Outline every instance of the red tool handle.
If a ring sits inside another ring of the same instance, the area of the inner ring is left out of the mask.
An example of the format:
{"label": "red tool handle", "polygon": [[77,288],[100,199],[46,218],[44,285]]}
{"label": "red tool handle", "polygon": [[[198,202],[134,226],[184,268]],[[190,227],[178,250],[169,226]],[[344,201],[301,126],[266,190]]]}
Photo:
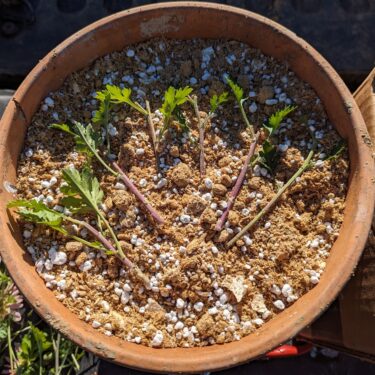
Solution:
{"label": "red tool handle", "polygon": [[266,356],[268,358],[275,358],[290,357],[302,355],[307,353],[310,352],[313,347],[313,345],[308,343],[305,343],[301,345],[287,345],[287,344],[279,346],[279,347],[267,353]]}

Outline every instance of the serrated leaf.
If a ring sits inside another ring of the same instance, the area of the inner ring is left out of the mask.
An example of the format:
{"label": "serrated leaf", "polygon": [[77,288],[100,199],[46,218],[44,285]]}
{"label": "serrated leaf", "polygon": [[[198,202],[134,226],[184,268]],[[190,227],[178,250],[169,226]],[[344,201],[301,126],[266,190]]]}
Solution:
{"label": "serrated leaf", "polygon": [[188,100],[188,97],[193,90],[193,89],[188,86],[183,88],[175,89],[174,87],[170,86],[167,90],[164,95],[164,101],[160,110],[163,114],[167,118],[171,117],[175,110],[177,106],[180,106]]}
{"label": "serrated leaf", "polygon": [[225,79],[227,83],[230,87],[235,97],[237,102],[240,104],[243,99],[243,90],[241,87],[228,77],[225,78]]}
{"label": "serrated leaf", "polygon": [[47,207],[44,203],[33,200],[28,201],[26,200],[14,200],[8,203],[7,207],[10,208],[14,207],[19,208],[18,213],[24,220],[38,224],[46,225],[54,229],[59,230],[63,230],[60,228],[63,220],[63,214],[62,214]]}
{"label": "serrated leaf", "polygon": [[187,86],[183,87],[185,88],[180,88],[176,90],[175,95],[175,97],[176,105],[179,106],[186,102],[188,98],[188,97],[193,90],[191,87]]}
{"label": "serrated leaf", "polygon": [[50,125],[50,128],[57,129],[61,131],[65,132],[73,136],[76,136],[76,134],[73,129],[73,127],[74,125],[70,123],[66,123],[60,124],[54,123]]}
{"label": "serrated leaf", "polygon": [[216,94],[211,97],[210,102],[210,112],[213,113],[217,110],[217,108],[228,100],[228,92],[224,92],[219,95],[220,96],[216,95]]}
{"label": "serrated leaf", "polygon": [[262,145],[262,148],[260,152],[259,150],[259,157],[260,155],[259,163],[270,172],[273,173],[277,165],[280,158],[280,155],[277,149],[277,147],[272,144],[269,140],[265,140]]}
{"label": "serrated leaf", "polygon": [[271,136],[272,136],[275,131],[278,130],[283,120],[292,112],[297,108],[294,106],[288,106],[284,108],[275,112],[275,113],[271,115],[266,124],[263,124],[263,127],[267,130],[269,138]]}
{"label": "serrated leaf", "polygon": [[[68,208],[72,213],[82,213],[80,214],[92,212],[92,208],[87,206],[83,200],[74,196],[66,196],[61,199],[60,203],[64,206]],[[65,194],[67,190],[60,190]]]}
{"label": "serrated leaf", "polygon": [[185,127],[186,122],[181,111],[179,111],[178,107],[187,101],[189,96],[193,89],[188,86],[183,88],[175,89],[174,87],[170,86],[164,94],[164,100],[162,106],[159,110],[164,115],[163,123],[163,127],[160,129],[158,137],[160,140],[169,127],[172,116],[175,116],[182,126]]}
{"label": "serrated leaf", "polygon": [[42,331],[38,328],[33,325],[30,326],[33,337],[40,353],[41,354],[52,346],[52,344],[47,338],[47,333]]}
{"label": "serrated leaf", "polygon": [[184,114],[180,108],[176,108],[175,112],[176,118],[183,132],[186,133],[190,132],[190,128],[188,124],[187,120]]}
{"label": "serrated leaf", "polygon": [[97,154],[97,151],[102,143],[102,138],[100,133],[94,130],[91,124],[88,124],[85,128],[80,122],[74,122],[75,127],[77,136],[75,137],[76,147],[77,151],[85,153],[90,156]]}
{"label": "serrated leaf", "polygon": [[81,173],[74,168],[67,168],[62,171],[63,178],[68,185],[68,186],[63,188],[64,193],[70,196],[76,196],[75,205],[74,209],[82,209],[84,210],[91,209],[95,212],[99,211],[98,205],[102,202],[104,194],[100,187],[98,180],[94,177],[92,173],[88,168],[84,168]]}
{"label": "serrated leaf", "polygon": [[121,89],[121,88],[115,85],[106,85],[106,89],[110,96],[110,101],[115,104],[127,104],[136,110],[144,115],[147,115],[147,111],[141,106],[137,103],[131,100],[131,96],[132,90],[129,88],[125,88]]}
{"label": "serrated leaf", "polygon": [[73,135],[76,146],[76,150],[85,154],[90,157],[97,154],[98,149],[102,143],[102,138],[100,133],[94,130],[91,124],[88,124],[85,128],[81,123],[74,121],[73,123],[55,124],[50,125],[50,128],[58,129],[71,135]]}
{"label": "serrated leaf", "polygon": [[108,91],[108,90],[97,91],[96,99],[100,102],[98,110],[96,110],[92,120],[93,120],[94,123],[99,123],[103,125],[107,126],[109,117],[110,105],[110,101],[111,97]]}

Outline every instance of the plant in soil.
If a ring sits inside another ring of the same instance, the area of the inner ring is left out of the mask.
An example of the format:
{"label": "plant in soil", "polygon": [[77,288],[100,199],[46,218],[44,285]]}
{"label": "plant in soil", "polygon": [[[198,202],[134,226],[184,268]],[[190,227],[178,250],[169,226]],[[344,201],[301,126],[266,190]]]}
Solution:
{"label": "plant in soil", "polygon": [[[116,255],[124,265],[147,282],[147,278],[143,274],[127,257],[124,253],[115,233],[99,207],[103,202],[104,193],[101,189],[98,181],[93,175],[89,168],[85,167],[81,173],[73,168],[63,169],[62,174],[66,185],[61,187],[61,191],[64,195],[60,203],[67,209],[69,213],[78,214],[91,214],[95,216],[99,231],[89,223],[83,220],[77,219],[65,213],[50,209],[43,203],[33,200],[28,201],[24,200],[13,200],[8,204],[8,208],[18,207],[18,213],[24,221],[46,226],[91,248],[104,252],[108,255]],[[96,242],[90,242],[72,233],[71,224],[75,224],[79,228],[84,228],[95,238]],[[107,231],[114,244],[114,246],[107,238]],[[70,227],[66,225],[70,223]]]}
{"label": "plant in soil", "polygon": [[173,120],[177,120],[180,126],[183,133],[190,133],[190,129],[187,123],[187,121],[181,109],[181,105],[188,101],[190,93],[194,90],[191,87],[187,86],[183,88],[175,88],[170,86],[164,94],[164,100],[160,111],[163,115],[163,124],[161,128],[157,132],[157,147],[159,150],[161,142],[165,137],[171,126]]}
{"label": "plant in soil", "polygon": [[[242,168],[234,186],[231,192],[227,203],[227,207],[218,221],[215,227],[216,232],[222,230],[229,213],[233,206],[242,186],[249,168],[250,169],[258,163],[266,168],[269,172],[273,172],[277,165],[279,157],[279,153],[272,139],[279,128],[282,122],[290,113],[294,111],[296,107],[288,106],[281,110],[279,110],[272,114],[268,120],[263,126],[266,136],[262,143],[261,148],[258,155],[254,155],[258,141],[260,136],[260,132],[254,133],[254,126],[250,124],[243,105],[246,99],[244,98],[243,89],[228,77],[227,76],[226,80],[232,91],[240,110],[242,116],[252,140],[248,153]],[[230,247],[235,241],[231,240],[228,244]],[[242,235],[247,231],[243,229],[240,233]],[[240,234],[236,234],[235,238],[240,238]],[[263,211],[257,220],[264,215]]]}
{"label": "plant in soil", "polygon": [[[144,43],[100,59],[91,66],[69,77],[59,91],[50,93],[31,122],[17,170],[17,201],[8,204],[16,208],[21,218],[25,249],[31,254],[38,272],[59,301],[99,332],[139,344],[161,348],[204,346],[235,341],[251,333],[297,300],[318,283],[342,221],[349,168],[347,153],[340,157],[343,148],[314,91],[279,62],[235,41],[158,41]],[[52,122],[59,122],[50,126],[70,136],[45,128]],[[66,258],[64,263],[56,263],[56,255]],[[144,272],[143,277],[133,277],[136,270]],[[233,78],[221,79],[224,70]]]}
{"label": "plant in soil", "polygon": [[73,136],[76,144],[76,150],[87,155],[90,160],[94,156],[104,168],[113,175],[122,180],[122,181],[132,194],[140,201],[151,216],[158,224],[163,224],[164,221],[157,211],[149,204],[144,196],[127,176],[120,166],[116,162],[112,162],[112,167],[101,157],[99,149],[101,145],[101,137],[99,133],[94,130],[91,124],[90,124],[85,127],[81,124],[77,122],[64,124],[52,124],[51,128],[57,129],[65,132]]}
{"label": "plant in soil", "polygon": [[246,100],[244,97],[244,93],[242,88],[229,78],[227,76],[226,81],[230,87],[235,98],[235,100],[240,109],[241,114],[252,141],[251,142],[247,156],[240,172],[237,178],[234,186],[229,194],[229,198],[227,202],[227,206],[225,210],[217,222],[215,228],[216,231],[221,231],[223,228],[228,216],[230,211],[232,208],[244,182],[246,175],[248,171],[250,162],[255,152],[257,143],[259,138],[259,132],[255,133],[254,127],[249,121],[247,116],[243,105]]}
{"label": "plant in soil", "polygon": [[313,146],[308,155],[303,163],[300,167],[286,183],[280,188],[274,196],[258,214],[244,227],[228,242],[227,247],[233,246],[236,242],[239,239],[243,236],[263,217],[270,211],[275,204],[280,198],[282,194],[286,192],[287,190],[296,180],[299,177],[308,169],[315,165],[312,161],[314,155],[316,146],[316,140],[314,140]]}
{"label": "plant in soil", "polygon": [[296,109],[296,107],[288,106],[283,109],[277,111],[271,115],[267,122],[263,124],[263,128],[266,134],[266,137],[262,143],[259,153],[252,162],[253,167],[258,163],[265,168],[272,174],[275,170],[280,158],[280,153],[278,149],[277,144],[274,143],[273,138],[280,127],[283,120],[292,112]]}
{"label": "plant in soil", "polygon": [[228,93],[224,92],[219,95],[213,95],[210,100],[210,110],[206,116],[202,120],[200,113],[198,103],[198,99],[196,95],[189,96],[189,101],[192,105],[194,109],[195,115],[197,119],[199,132],[199,148],[200,152],[199,156],[199,160],[200,176],[204,177],[206,173],[206,168],[204,146],[204,135],[207,124],[215,117],[216,112],[221,105],[228,101]]}
{"label": "plant in soil", "polygon": [[[231,247],[242,237],[256,225],[274,206],[280,198],[306,170],[315,167],[316,163],[313,158],[316,153],[317,145],[317,141],[312,133],[312,147],[303,163],[299,168],[290,178],[285,184],[283,184],[272,198],[254,217],[251,221],[247,224],[227,243],[227,247]],[[279,155],[277,151],[277,147],[272,143],[272,137],[279,127],[284,118],[293,111],[294,111],[296,107],[286,107],[283,109],[278,111],[270,117],[267,123],[263,125],[263,126],[267,132],[267,137],[263,143],[262,148],[258,155],[254,160],[254,162],[258,162],[265,167],[268,171],[273,172],[277,166]],[[345,149],[345,145],[343,140],[333,147],[333,148],[323,161],[328,161],[337,159]]]}

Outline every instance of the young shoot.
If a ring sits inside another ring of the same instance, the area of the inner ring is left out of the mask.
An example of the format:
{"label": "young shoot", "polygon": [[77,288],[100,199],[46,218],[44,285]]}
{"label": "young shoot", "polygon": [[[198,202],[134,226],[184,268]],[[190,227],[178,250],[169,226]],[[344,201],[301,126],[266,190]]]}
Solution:
{"label": "young shoot", "polygon": [[158,164],[158,157],[156,148],[156,144],[155,129],[152,117],[152,114],[149,101],[146,99],[146,108],[143,108],[138,102],[134,102],[131,98],[132,90],[129,88],[121,88],[115,85],[111,85],[107,84],[105,90],[97,92],[97,96],[96,97],[101,103],[99,110],[95,113],[94,122],[99,122],[107,126],[106,128],[107,140],[107,144],[109,143],[108,132],[108,121],[107,124],[102,120],[102,118],[107,119],[106,115],[112,107],[113,105],[126,104],[140,113],[146,117],[153,149],[157,164]]}
{"label": "young shoot", "polygon": [[244,101],[245,101],[243,89],[231,80],[230,78],[226,77],[226,81],[230,87],[240,108],[241,113],[246,126],[252,140],[250,145],[249,150],[244,163],[240,172],[236,180],[236,182],[230,193],[226,208],[225,210],[217,222],[215,228],[216,231],[221,231],[225,223],[230,211],[234,204],[236,199],[239,194],[246,176],[246,174],[249,168],[252,157],[253,158],[259,137],[259,131],[255,134],[253,125],[250,124],[243,106]]}
{"label": "young shoot", "polygon": [[100,102],[98,110],[96,110],[92,120],[94,124],[98,124],[105,129],[106,138],[107,154],[110,154],[110,146],[109,119],[111,107],[110,96],[108,90],[104,90],[96,92],[96,99]]}
{"label": "young shoot", "polygon": [[197,95],[189,96],[188,100],[193,106],[195,114],[197,118],[199,131],[199,137],[200,159],[200,175],[201,177],[205,176],[206,172],[205,158],[204,145],[204,133],[208,122],[214,117],[216,112],[218,108],[228,100],[228,92],[224,92],[219,95],[213,95],[210,100],[210,110],[207,116],[202,120],[199,109]]}
{"label": "young shoot", "polygon": [[157,148],[159,148],[160,142],[164,138],[167,131],[169,130],[172,120],[175,119],[178,121],[184,131],[188,131],[190,130],[184,117],[182,112],[179,107],[187,101],[189,96],[193,89],[188,86],[181,88],[177,89],[171,86],[167,90],[164,95],[164,100],[162,106],[159,110],[163,115],[163,124],[161,129],[157,133]]}
{"label": "young shoot", "polygon": [[313,137],[313,145],[308,155],[298,170],[294,174],[277,192],[274,196],[258,214],[235,236],[227,243],[227,247],[231,247],[243,236],[263,217],[269,212],[282,195],[296,180],[299,177],[308,169],[316,165],[312,161],[316,148],[316,141]]}
{"label": "young shoot", "polygon": [[164,224],[164,221],[158,213],[147,201],[143,195],[136,187],[132,181],[128,178],[123,170],[119,167],[117,163],[113,162],[112,167],[105,161],[103,159],[100,154],[99,148],[101,144],[101,136],[94,130],[90,124],[85,127],[80,122],[72,122],[74,123],[58,124],[51,124],[51,128],[57,129],[72,135],[75,141],[77,151],[84,153],[89,157],[89,161],[94,156],[106,170],[118,178],[122,180],[131,193],[135,195],[137,199],[141,202],[156,222],[160,224]]}
{"label": "young shoot", "polygon": [[[127,267],[132,268],[134,267],[133,263],[126,257],[115,234],[104,216],[98,206],[102,203],[103,197],[103,192],[100,188],[98,181],[86,167],[80,174],[75,168],[63,169],[63,177],[66,183],[61,189],[64,195],[61,202],[73,214],[77,213],[90,212],[97,216],[106,227],[110,234],[115,244],[115,246],[105,237],[105,233],[99,231],[85,221],[76,219],[71,216],[51,209],[41,202],[34,200],[14,200],[8,203],[8,208],[17,207],[19,215],[26,221],[47,226],[55,230],[64,235],[82,243],[87,246],[104,252],[109,255],[116,255]],[[97,241],[90,242],[76,235],[71,233],[67,227],[68,223],[76,224],[80,227],[86,228]]]}
{"label": "young shoot", "polygon": [[132,101],[131,96],[132,90],[129,88],[121,88],[117,86],[108,84],[107,86],[106,84],[106,90],[109,94],[110,98],[110,102],[114,104],[126,104],[136,110],[140,113],[146,116],[148,115],[148,114],[147,110],[142,107],[139,103]]}
{"label": "young shoot", "polygon": [[262,125],[267,135],[266,139],[263,141],[261,151],[260,149],[259,154],[254,160],[254,166],[257,162],[265,168],[272,174],[277,166],[277,165],[280,158],[280,154],[277,145],[274,144],[273,139],[275,132],[279,129],[281,124],[286,117],[297,108],[293,106],[287,106],[271,115],[267,122]]}
{"label": "young shoot", "polygon": [[225,78],[226,82],[229,86],[231,89],[236,101],[239,106],[241,114],[251,138],[253,139],[255,138],[255,134],[254,127],[250,122],[246,114],[243,104],[247,99],[248,98],[244,97],[244,93],[243,89],[227,76]]}
{"label": "young shoot", "polygon": [[[149,286],[149,281],[142,271],[127,258],[116,235],[105,216],[99,208],[103,201],[104,194],[100,187],[99,181],[94,177],[90,169],[86,167],[80,172],[74,168],[67,168],[62,171],[63,178],[66,184],[60,189],[64,196],[61,201],[72,214],[79,213],[91,213],[96,216],[98,227],[105,226],[106,231],[98,230],[85,221],[76,219],[71,216],[51,209],[44,204],[35,200],[14,200],[8,203],[8,208],[17,207],[19,215],[26,221],[47,226],[66,236],[82,243],[87,246],[106,253],[108,255],[114,255],[147,286]],[[71,233],[66,225],[68,222],[84,228],[94,237],[96,241],[90,242],[76,235]],[[105,236],[107,231],[115,245],[112,244]]]}
{"label": "young shoot", "polygon": [[229,213],[233,206],[237,197],[239,194],[249,167],[250,161],[253,156],[255,152],[256,145],[259,137],[259,133],[256,133],[254,141],[251,143],[250,148],[242,168],[234,186],[229,194],[229,198],[227,202],[227,206],[225,210],[217,222],[215,228],[216,231],[221,231],[229,214]]}

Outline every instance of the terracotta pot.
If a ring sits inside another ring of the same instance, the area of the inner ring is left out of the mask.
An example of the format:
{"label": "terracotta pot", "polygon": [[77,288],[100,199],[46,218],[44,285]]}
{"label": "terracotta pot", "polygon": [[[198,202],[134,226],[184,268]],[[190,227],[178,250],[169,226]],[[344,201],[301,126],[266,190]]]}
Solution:
{"label": "terracotta pot", "polygon": [[[73,35],[48,54],[27,77],[15,94],[7,108],[1,122],[0,136],[1,194],[0,206],[1,254],[12,276],[22,292],[38,313],[49,323],[79,345],[103,358],[138,369],[160,372],[195,372],[221,369],[243,363],[259,356],[292,337],[322,313],[336,296],[353,272],[365,243],[371,220],[374,201],[374,166],[369,147],[370,142],[363,119],[351,94],[331,66],[309,45],[290,31],[267,19],[247,11],[227,6],[197,2],[177,2],[141,7],[119,13],[103,19],[87,27]],[[15,182],[17,158],[21,150],[27,126],[42,100],[50,91],[58,88],[69,74],[88,65],[97,58],[113,51],[123,49],[127,44],[141,42],[157,36],[182,39],[199,37],[206,38],[229,38],[239,40],[259,49],[266,54],[287,62],[292,70],[315,89],[325,106],[330,120],[344,138],[348,140],[351,164],[351,174],[344,221],[338,238],[333,247],[320,283],[291,306],[254,333],[237,342],[200,348],[155,349],[134,344],[100,334],[62,305],[46,287],[36,272],[30,258],[23,248],[20,230],[6,211],[5,205],[12,197],[4,187],[7,182]]]}

